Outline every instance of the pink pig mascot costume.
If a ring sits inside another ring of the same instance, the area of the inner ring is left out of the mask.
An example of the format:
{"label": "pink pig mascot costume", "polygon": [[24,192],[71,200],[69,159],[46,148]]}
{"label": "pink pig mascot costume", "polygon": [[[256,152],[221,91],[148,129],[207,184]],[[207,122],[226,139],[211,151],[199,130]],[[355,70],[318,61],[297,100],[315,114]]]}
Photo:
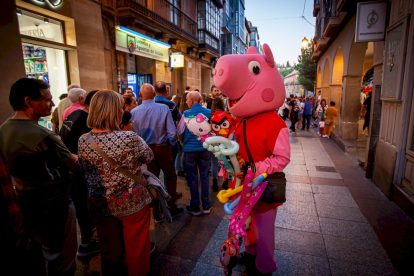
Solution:
{"label": "pink pig mascot costume", "polygon": [[225,55],[219,59],[215,69],[214,82],[221,92],[229,98],[229,110],[236,118],[236,139],[240,147],[239,153],[243,159],[254,164],[256,177],[264,172],[268,174],[266,189],[251,213],[252,224],[245,240],[246,252],[241,254],[242,261],[254,261],[259,273],[266,274],[274,272],[277,268],[276,260],[274,255],[275,245],[275,221],[278,207],[285,201],[285,190],[286,180],[282,171],[290,161],[290,154],[289,133],[285,123],[274,110],[283,105],[285,97],[285,88],[282,78],[275,65],[273,55],[268,45],[263,44],[264,54],[258,54],[254,47],[249,48],[246,55]]}

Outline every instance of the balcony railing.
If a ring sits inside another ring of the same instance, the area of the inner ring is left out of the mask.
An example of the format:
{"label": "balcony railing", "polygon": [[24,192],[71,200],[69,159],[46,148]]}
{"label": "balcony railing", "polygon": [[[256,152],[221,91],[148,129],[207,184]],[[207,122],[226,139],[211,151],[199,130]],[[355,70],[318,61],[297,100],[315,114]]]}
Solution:
{"label": "balcony railing", "polygon": [[149,17],[153,20],[183,35],[197,43],[198,43],[197,30],[197,22],[192,19],[168,1],[166,0],[152,0],[152,7],[148,8],[146,4],[147,0],[117,0],[117,8],[127,7],[131,8],[137,12],[145,16]]}
{"label": "balcony railing", "polygon": [[327,26],[328,24],[329,19],[332,17],[336,17],[338,14],[336,8],[336,6],[337,0],[327,0],[325,3],[325,9],[324,22],[324,26]]}
{"label": "balcony railing", "polygon": [[230,33],[231,31],[231,21],[229,16],[225,13],[224,14],[223,12],[222,17],[221,27],[225,33]]}
{"label": "balcony railing", "polygon": [[315,32],[315,36],[314,40],[316,44],[318,40],[322,38],[322,28],[321,24],[322,20],[318,20],[320,21],[316,24]]}

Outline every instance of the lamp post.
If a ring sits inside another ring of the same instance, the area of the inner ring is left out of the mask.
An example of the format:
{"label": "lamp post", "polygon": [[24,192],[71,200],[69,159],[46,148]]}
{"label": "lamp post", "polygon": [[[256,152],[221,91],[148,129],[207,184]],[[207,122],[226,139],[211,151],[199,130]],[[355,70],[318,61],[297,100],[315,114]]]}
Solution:
{"label": "lamp post", "polygon": [[308,46],[308,41],[305,36],[304,39],[302,41],[303,50],[306,50]]}

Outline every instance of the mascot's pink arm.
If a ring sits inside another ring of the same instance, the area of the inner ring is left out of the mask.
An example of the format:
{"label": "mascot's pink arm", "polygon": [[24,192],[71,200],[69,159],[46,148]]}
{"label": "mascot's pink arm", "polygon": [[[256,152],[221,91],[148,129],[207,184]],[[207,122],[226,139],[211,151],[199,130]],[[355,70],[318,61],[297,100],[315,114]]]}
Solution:
{"label": "mascot's pink arm", "polygon": [[289,132],[287,128],[281,129],[277,139],[273,150],[271,155],[263,161],[255,163],[256,169],[256,176],[257,176],[263,173],[271,174],[276,172],[280,172],[289,164],[290,160],[290,149],[289,136]]}

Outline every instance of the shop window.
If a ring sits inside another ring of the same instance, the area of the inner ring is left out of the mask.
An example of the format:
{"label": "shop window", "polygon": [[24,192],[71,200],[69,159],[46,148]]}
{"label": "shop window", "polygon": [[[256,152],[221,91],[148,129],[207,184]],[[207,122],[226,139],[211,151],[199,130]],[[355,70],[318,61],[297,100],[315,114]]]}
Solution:
{"label": "shop window", "polygon": [[[53,48],[53,44],[50,44],[50,47],[46,46],[48,41],[58,42],[64,45],[64,35],[62,26],[62,22],[52,19],[42,15],[32,13],[23,9],[21,14],[18,18],[20,35],[34,37],[43,40],[38,46],[35,42],[31,43],[22,42],[22,52],[24,60],[24,65],[27,78],[34,78],[43,80],[50,84],[50,90],[56,107],[59,102],[59,96],[64,93],[67,93],[68,80],[67,76],[65,52],[64,50]],[[45,118],[41,118],[40,123],[45,126],[48,126],[49,117]]]}

